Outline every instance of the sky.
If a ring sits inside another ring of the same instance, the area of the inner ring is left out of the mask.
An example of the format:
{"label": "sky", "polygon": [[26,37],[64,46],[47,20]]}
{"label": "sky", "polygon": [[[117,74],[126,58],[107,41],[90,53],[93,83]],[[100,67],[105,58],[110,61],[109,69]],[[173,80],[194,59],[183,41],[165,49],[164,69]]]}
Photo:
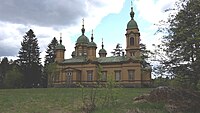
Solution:
{"label": "sky", "polygon": [[[55,36],[59,41],[60,33],[62,33],[62,43],[66,49],[65,54],[65,58],[71,58],[71,54],[74,49],[77,38],[81,35],[82,20],[84,17],[84,24],[86,32],[85,34],[90,40],[92,31],[93,29],[94,37],[94,42],[98,45],[97,52],[101,49],[102,37],[104,43],[104,47],[107,51],[108,55],[106,56],[111,56],[111,52],[115,47],[117,43],[120,43],[124,50],[126,46],[125,44],[126,40],[125,36],[127,24],[130,19],[131,0],[2,0],[0,6],[0,58],[7,57],[14,60],[17,59],[18,53],[21,47],[21,42],[23,41],[23,37],[29,29],[32,29],[38,39],[40,49],[42,61],[43,62],[46,50],[48,45]],[[152,44],[159,44],[162,36],[161,34],[155,35],[156,30],[158,29],[156,25],[159,21],[167,18],[169,14],[163,11],[167,9],[173,7],[176,0],[132,0],[133,4],[132,4],[135,14],[134,18],[138,25],[140,31],[141,37],[141,42],[146,44],[148,50],[153,50]]]}

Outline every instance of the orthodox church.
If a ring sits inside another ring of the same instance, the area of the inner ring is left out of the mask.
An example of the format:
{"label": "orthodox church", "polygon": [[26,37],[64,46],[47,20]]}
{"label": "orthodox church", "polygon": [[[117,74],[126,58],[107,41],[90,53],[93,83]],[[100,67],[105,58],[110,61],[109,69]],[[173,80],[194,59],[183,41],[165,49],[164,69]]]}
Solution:
{"label": "orthodox church", "polygon": [[[102,40],[101,48],[97,51],[97,45],[94,41],[93,32],[90,40],[85,35],[85,29],[83,23],[81,31],[83,33],[79,36],[75,44],[75,50],[71,53],[72,58],[66,59],[64,57],[65,52],[65,48],[62,44],[62,40],[60,37],[60,42],[56,48],[56,56],[55,61],[57,64],[57,68],[58,74],[52,78],[53,77],[49,77],[48,84],[51,87],[73,87],[78,84],[89,85],[93,85],[99,79],[101,83],[105,83],[110,77],[120,85],[126,87],[141,87],[150,85],[151,81],[151,66],[142,59],[141,60],[140,41],[140,34],[138,26],[135,20],[134,21],[134,16],[133,7],[131,7],[130,17],[131,17],[130,21],[127,23],[127,27],[125,35],[126,45],[125,53],[120,56],[113,56],[107,57],[107,52]],[[95,56],[97,52],[99,56]],[[101,69],[98,68],[101,67]]]}

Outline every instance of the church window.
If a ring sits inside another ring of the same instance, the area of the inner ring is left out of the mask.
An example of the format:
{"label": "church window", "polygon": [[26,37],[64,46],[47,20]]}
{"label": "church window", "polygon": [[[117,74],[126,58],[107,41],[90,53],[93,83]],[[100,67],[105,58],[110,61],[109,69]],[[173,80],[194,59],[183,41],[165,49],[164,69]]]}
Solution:
{"label": "church window", "polygon": [[130,56],[135,56],[135,52],[130,52]]}
{"label": "church window", "polygon": [[87,81],[92,81],[93,79],[93,72],[94,71],[90,70],[88,71],[87,72]]}
{"label": "church window", "polygon": [[120,81],[121,79],[121,71],[117,70],[119,71],[115,71],[115,79],[116,81]]}
{"label": "church window", "polygon": [[134,45],[134,38],[132,36],[130,39],[130,45]]}
{"label": "church window", "polygon": [[79,71],[78,70],[77,75],[76,77],[78,82],[82,81],[81,80],[81,72]]}
{"label": "church window", "polygon": [[59,81],[59,75],[55,75],[54,81],[57,82]]}
{"label": "church window", "polygon": [[102,71],[102,75],[101,79],[102,81],[106,81],[107,79],[107,72],[106,71]]}
{"label": "church window", "polygon": [[134,80],[135,71],[133,70],[128,70],[128,80]]}
{"label": "church window", "polygon": [[85,57],[87,54],[87,52],[85,50],[84,53]]}

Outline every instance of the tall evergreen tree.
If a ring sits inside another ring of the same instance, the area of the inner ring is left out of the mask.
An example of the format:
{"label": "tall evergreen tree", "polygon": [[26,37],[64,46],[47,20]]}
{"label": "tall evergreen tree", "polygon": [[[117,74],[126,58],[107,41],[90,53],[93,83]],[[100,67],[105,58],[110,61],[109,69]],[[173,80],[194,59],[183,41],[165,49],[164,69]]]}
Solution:
{"label": "tall evergreen tree", "polygon": [[42,78],[42,83],[43,87],[47,87],[48,82],[48,78],[49,70],[48,71],[49,65],[50,65],[54,63],[56,55],[55,53],[55,49],[58,44],[58,42],[55,37],[54,37],[51,42],[48,46],[47,51],[46,49],[46,54],[44,64],[44,72]]}
{"label": "tall evergreen tree", "polygon": [[40,53],[39,50],[38,41],[33,31],[33,30],[30,29],[23,38],[24,38],[22,43],[21,44],[22,47],[20,48],[19,55],[19,62],[24,78],[24,86],[27,87],[36,87],[36,85],[40,84],[42,66],[40,60],[42,59],[39,57]]}
{"label": "tall evergreen tree", "polygon": [[140,52],[141,56],[142,61],[141,61],[143,66],[145,67],[150,66],[150,63],[148,63],[149,58],[154,54],[149,50],[147,50],[146,45],[142,43],[140,43],[140,50],[141,54]]}
{"label": "tall evergreen tree", "polygon": [[3,82],[6,74],[9,69],[9,65],[8,58],[6,57],[4,57],[1,62],[0,65],[0,88],[4,87],[3,86]]}
{"label": "tall evergreen tree", "polygon": [[181,0],[180,4],[178,4],[178,6],[182,6],[177,8],[179,9],[177,14],[171,15],[168,21],[169,25],[169,27],[165,27],[163,32],[167,33],[167,35],[163,37],[163,42],[165,46],[166,55],[168,56],[169,60],[168,60],[164,62],[164,66],[168,68],[168,72],[176,76],[174,77],[184,78],[182,79],[181,80],[182,86],[190,88],[195,88],[200,78],[200,0]]}
{"label": "tall evergreen tree", "polygon": [[55,59],[56,55],[55,54],[55,49],[58,44],[58,42],[55,37],[54,37],[51,42],[48,46],[46,53],[45,60],[44,64],[47,65],[50,63],[53,63]]}

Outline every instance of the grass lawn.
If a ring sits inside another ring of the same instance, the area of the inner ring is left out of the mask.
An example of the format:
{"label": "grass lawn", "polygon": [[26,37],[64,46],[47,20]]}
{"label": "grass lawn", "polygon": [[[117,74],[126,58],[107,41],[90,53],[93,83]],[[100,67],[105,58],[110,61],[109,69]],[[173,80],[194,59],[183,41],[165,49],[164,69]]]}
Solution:
{"label": "grass lawn", "polygon": [[[3,113],[79,113],[81,112],[82,100],[81,96],[82,94],[82,89],[80,88],[46,88],[42,89],[1,89],[0,92],[0,112]],[[152,89],[142,88],[117,88],[113,89],[114,94],[113,94],[115,102],[114,103],[109,105],[103,106],[100,103],[102,99],[102,95],[104,95],[105,89],[99,89],[97,92],[97,102],[99,102],[94,113],[126,113],[126,112],[134,109],[138,109],[146,113],[167,113],[167,111],[163,109],[165,108],[163,104],[141,103],[133,103],[133,98],[141,94],[143,94],[148,92]],[[85,94],[89,95],[91,90],[91,89],[87,88],[89,89],[84,89],[84,94]]]}

